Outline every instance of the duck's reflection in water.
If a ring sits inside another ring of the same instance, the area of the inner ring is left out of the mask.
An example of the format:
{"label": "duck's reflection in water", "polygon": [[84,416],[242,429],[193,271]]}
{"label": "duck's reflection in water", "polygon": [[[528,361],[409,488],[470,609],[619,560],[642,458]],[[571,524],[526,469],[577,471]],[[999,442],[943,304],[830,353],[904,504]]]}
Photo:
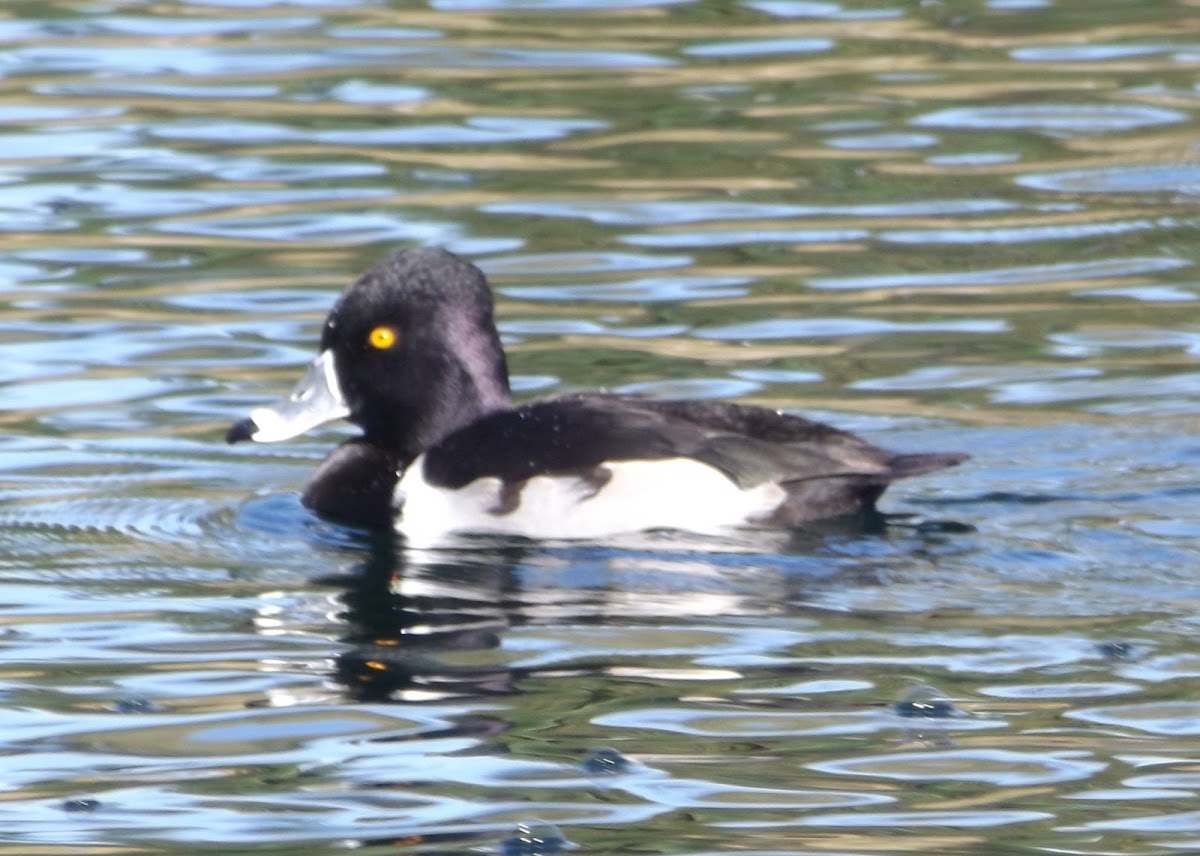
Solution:
{"label": "duck's reflection in water", "polygon": [[[355,700],[420,703],[511,694],[531,669],[516,665],[525,658],[500,649],[504,633],[525,625],[558,628],[604,625],[669,627],[707,618],[782,616],[811,608],[811,594],[829,585],[872,584],[900,546],[883,537],[882,519],[847,521],[806,531],[755,533],[753,543],[740,536],[722,539],[650,533],[615,544],[549,545],[488,539],[465,541],[459,550],[411,551],[393,532],[372,534],[366,555],[343,575],[323,581],[340,587],[350,649],[338,658],[336,676]],[[587,667],[571,662],[570,672],[578,676],[590,669],[602,674],[606,666],[589,657]],[[946,535],[902,526],[924,545]]]}
{"label": "duck's reflection in water", "polygon": [[445,555],[414,563],[398,537],[387,532],[372,537],[369,554],[343,576],[322,581],[341,587],[347,631],[343,640],[352,646],[337,659],[335,678],[359,701],[436,702],[454,698],[505,695],[514,691],[514,670],[469,652],[488,652],[498,650],[503,632],[513,623],[505,608],[506,592],[512,589],[512,559],[501,552],[490,553],[489,561],[466,561],[461,554],[447,551]]}
{"label": "duck's reflection in water", "polygon": [[[719,694],[752,673],[806,669],[789,663],[752,665],[757,628],[778,644],[775,631],[811,625],[815,594],[824,589],[878,583],[890,560],[928,548],[946,536],[907,526],[899,536],[865,531],[860,520],[853,526],[780,534],[768,549],[736,540],[678,542],[660,534],[617,545],[558,545],[475,541],[455,550],[413,552],[391,533],[373,535],[345,574],[324,581],[340,588],[346,648],[336,661],[335,677],[351,702],[432,706],[437,716],[427,727],[366,738],[373,745],[391,744],[402,759],[427,744],[431,751],[428,775],[415,775],[411,763],[371,773],[369,788],[441,802],[445,791],[469,793],[488,807],[480,816],[419,824],[397,820],[406,835],[359,840],[355,846],[399,846],[435,854],[491,851],[530,853],[520,832],[525,803],[508,798],[514,788],[578,790],[599,773],[586,760],[611,739],[584,725],[616,704],[651,706],[678,702],[683,686]],[[567,804],[555,797],[554,821],[568,825],[615,822],[609,814],[629,807]],[[738,662],[708,663],[706,657],[725,648]]]}

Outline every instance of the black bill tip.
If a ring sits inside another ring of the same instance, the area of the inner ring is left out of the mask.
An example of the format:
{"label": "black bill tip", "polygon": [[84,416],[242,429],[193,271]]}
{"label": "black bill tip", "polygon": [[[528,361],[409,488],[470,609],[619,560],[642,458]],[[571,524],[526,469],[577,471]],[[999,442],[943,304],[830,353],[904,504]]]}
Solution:
{"label": "black bill tip", "polygon": [[258,427],[252,418],[245,418],[233,424],[228,430],[225,437],[227,443],[232,444],[242,441],[252,439],[253,435],[258,431]]}

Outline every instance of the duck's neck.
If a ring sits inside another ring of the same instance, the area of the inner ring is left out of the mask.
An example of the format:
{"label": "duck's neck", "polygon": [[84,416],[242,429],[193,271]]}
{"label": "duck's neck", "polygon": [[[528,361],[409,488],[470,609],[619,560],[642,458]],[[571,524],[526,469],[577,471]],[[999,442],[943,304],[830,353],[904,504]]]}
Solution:
{"label": "duck's neck", "polygon": [[381,427],[379,433],[368,432],[365,439],[393,452],[400,458],[401,470],[419,455],[451,434],[491,412],[509,408],[512,404],[506,365],[502,355],[499,360],[490,362],[488,371],[472,371],[469,365],[457,361],[436,374],[438,381],[425,383],[410,391],[412,398],[397,403],[396,410],[384,417],[368,421]]}
{"label": "duck's neck", "polygon": [[[423,420],[414,450],[418,454],[431,447],[449,435],[493,411],[510,408],[512,404],[506,368],[501,364],[502,374],[483,375],[461,372],[436,394],[427,418]],[[457,394],[447,394],[453,389]]]}

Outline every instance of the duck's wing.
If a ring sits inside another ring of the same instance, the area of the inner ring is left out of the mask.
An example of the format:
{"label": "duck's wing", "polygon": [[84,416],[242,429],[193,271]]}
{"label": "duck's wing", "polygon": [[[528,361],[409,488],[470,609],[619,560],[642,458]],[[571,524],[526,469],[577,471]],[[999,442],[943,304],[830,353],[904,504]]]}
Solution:
{"label": "duck's wing", "polygon": [[686,400],[649,402],[644,405],[668,418],[675,425],[682,423],[699,427],[702,437],[688,454],[715,467],[744,489],[766,482],[778,484],[785,492],[785,499],[761,522],[789,527],[809,521],[874,511],[876,501],[892,481],[955,465],[970,457],[962,453],[892,453],[841,429],[779,411],[724,402]]}
{"label": "duck's wing", "polygon": [[609,461],[654,460],[688,456],[684,449],[695,444],[704,432],[697,426],[671,419],[668,415],[632,406],[623,397],[596,395],[572,395],[531,401],[515,408],[492,411],[445,438],[422,454],[425,480],[440,487],[456,489],[480,478],[493,477],[507,483],[520,483],[536,476],[589,472]]}
{"label": "duck's wing", "polygon": [[488,475],[513,484],[539,475],[591,471],[607,462],[690,458],[715,467],[740,487],[749,489],[765,482],[788,483],[850,478],[882,487],[892,480],[956,464],[967,456],[955,453],[899,455],[883,450],[849,433],[825,424],[768,409],[725,402],[656,400],[617,395],[577,394],[530,402],[514,409],[492,412],[448,437],[425,454],[425,478],[444,487],[456,488]]}
{"label": "duck's wing", "polygon": [[826,424],[768,408],[718,401],[692,400],[645,401],[641,406],[662,414],[671,420],[698,426],[705,436],[692,455],[721,470],[741,485],[749,487],[767,480],[781,483],[838,477],[857,476],[883,483],[955,465],[970,457],[963,453],[930,453],[898,454],[879,447],[851,433]]}

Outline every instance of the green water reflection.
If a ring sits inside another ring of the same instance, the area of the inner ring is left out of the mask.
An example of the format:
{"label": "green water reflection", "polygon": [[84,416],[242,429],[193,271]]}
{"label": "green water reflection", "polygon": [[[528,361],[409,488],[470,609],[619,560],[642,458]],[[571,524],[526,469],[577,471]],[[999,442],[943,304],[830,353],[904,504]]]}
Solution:
{"label": "green water reflection", "polygon": [[[584,849],[616,853],[1164,853],[1197,850],[1195,636],[1200,331],[1195,308],[1196,18],[1186,3],[916,2],[482,0],[110,3],[4,3],[0,22],[0,623],[2,853],[270,853],[523,851],[515,828],[540,817]],[[322,315],[344,283],[397,246],[437,242],[477,259],[492,278],[517,386],[523,396],[594,386],[752,401],[809,412],[895,448],[971,450],[973,463],[890,492],[887,508],[902,515],[885,531],[822,530],[746,543],[647,543],[480,550],[431,560],[306,515],[294,497],[339,428],[271,448],[228,449],[220,440],[228,423],[286,388],[312,353]],[[959,715],[926,720],[899,715],[895,703],[927,684]],[[584,767],[596,747],[619,750],[630,765],[603,775]]]}

